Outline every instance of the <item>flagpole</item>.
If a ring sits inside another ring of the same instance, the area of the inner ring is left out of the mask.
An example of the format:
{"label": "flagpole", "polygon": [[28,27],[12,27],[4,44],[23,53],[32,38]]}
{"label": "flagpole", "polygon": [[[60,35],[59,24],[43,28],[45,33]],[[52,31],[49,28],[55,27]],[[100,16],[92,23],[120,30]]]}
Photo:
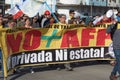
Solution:
{"label": "flagpole", "polygon": [[55,15],[50,7],[47,3],[46,1],[44,2],[47,7],[50,11],[54,18],[55,18],[56,22],[60,22],[59,21]]}
{"label": "flagpole", "polygon": [[13,0],[11,0],[11,10],[13,7]]}

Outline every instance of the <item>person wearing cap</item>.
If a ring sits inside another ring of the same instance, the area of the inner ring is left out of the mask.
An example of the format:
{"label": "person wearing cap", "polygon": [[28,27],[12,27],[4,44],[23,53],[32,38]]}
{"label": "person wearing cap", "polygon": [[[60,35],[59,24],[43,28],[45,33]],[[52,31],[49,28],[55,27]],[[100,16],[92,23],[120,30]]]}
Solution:
{"label": "person wearing cap", "polygon": [[44,12],[44,16],[42,20],[41,21],[41,28],[43,28],[51,23],[50,22],[51,15],[50,11],[47,10]]}
{"label": "person wearing cap", "polygon": [[31,27],[32,26],[34,28],[39,28],[40,27],[38,17],[36,16],[35,15],[32,19]]}

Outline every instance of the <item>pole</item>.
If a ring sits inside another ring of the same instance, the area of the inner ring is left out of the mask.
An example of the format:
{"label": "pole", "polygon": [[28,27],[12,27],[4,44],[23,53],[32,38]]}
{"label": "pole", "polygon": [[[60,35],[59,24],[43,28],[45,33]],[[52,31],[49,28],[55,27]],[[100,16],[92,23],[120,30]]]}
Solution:
{"label": "pole", "polygon": [[11,0],[11,10],[13,7],[13,0]]}
{"label": "pole", "polygon": [[92,4],[93,2],[91,0],[91,18],[92,16]]}

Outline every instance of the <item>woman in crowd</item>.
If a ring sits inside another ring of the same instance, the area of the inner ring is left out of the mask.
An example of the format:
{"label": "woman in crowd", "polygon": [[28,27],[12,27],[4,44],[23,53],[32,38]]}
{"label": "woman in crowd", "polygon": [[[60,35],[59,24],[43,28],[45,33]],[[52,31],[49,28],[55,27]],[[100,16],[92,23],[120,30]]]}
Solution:
{"label": "woman in crowd", "polygon": [[25,21],[25,23],[24,27],[27,28],[32,28],[31,23],[31,19],[29,18],[28,17]]}

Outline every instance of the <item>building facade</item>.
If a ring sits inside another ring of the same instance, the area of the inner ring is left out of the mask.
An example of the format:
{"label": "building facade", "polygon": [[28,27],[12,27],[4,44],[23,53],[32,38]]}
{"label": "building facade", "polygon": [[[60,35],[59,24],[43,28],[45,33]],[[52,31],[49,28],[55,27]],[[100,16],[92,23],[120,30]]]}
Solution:
{"label": "building facade", "polygon": [[[63,13],[67,12],[68,15],[68,10],[73,9],[77,11],[82,14],[88,13],[90,17],[91,16],[94,16],[98,14],[104,14],[107,10],[115,8],[120,8],[120,0],[46,0],[53,12],[55,12],[55,10],[58,10],[60,12],[65,12]],[[6,4],[10,4],[12,6],[17,3],[20,3],[21,0],[4,0],[2,1],[5,1]],[[43,0],[35,0],[38,1],[45,1]],[[1,7],[3,8],[0,4],[0,9]],[[2,0],[0,0],[1,2]]]}
{"label": "building facade", "polygon": [[[115,8],[119,8],[120,6],[119,7],[120,3],[120,0],[68,0],[70,1],[66,0],[58,0],[60,4],[57,5],[58,10],[63,10],[68,9],[66,10],[72,9],[76,10],[82,14],[88,13],[90,17],[91,16],[94,16],[98,14],[104,14],[107,10]],[[65,1],[67,2],[64,2]]]}
{"label": "building facade", "polygon": [[115,8],[113,7],[119,7],[120,3],[120,0],[108,0],[107,5],[107,6]]}

